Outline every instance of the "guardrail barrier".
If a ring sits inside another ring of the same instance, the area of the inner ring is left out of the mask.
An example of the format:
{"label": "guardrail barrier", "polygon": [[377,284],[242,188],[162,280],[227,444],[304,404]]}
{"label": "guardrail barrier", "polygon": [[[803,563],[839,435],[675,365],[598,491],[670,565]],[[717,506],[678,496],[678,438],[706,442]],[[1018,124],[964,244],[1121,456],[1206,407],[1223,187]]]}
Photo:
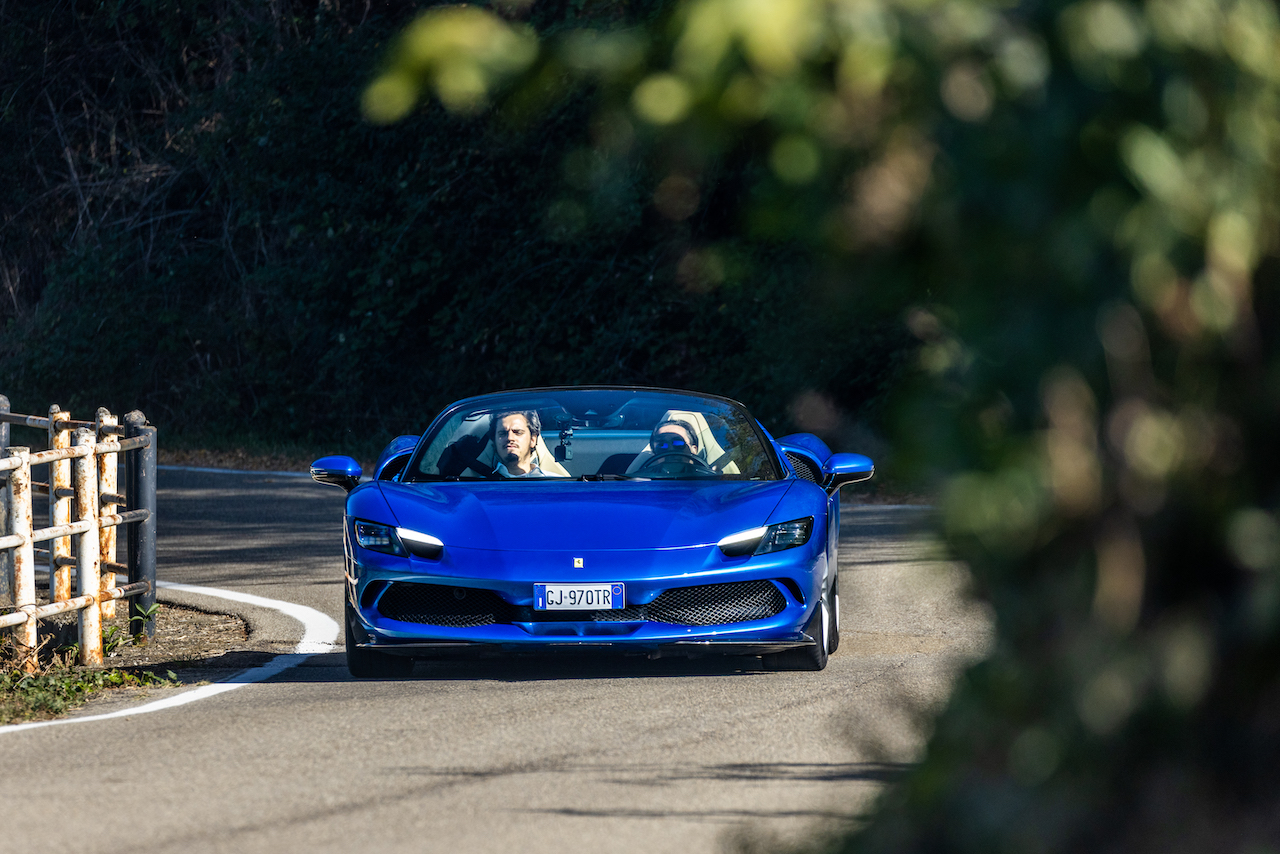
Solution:
{"label": "guardrail barrier", "polygon": [[[106,409],[99,409],[94,422],[75,421],[55,404],[47,417],[12,414],[8,398],[0,396],[0,597],[0,606],[12,600],[11,613],[0,613],[0,629],[11,629],[19,646],[27,652],[24,667],[36,668],[37,620],[67,611],[79,610],[79,663],[98,666],[103,663],[102,619],[114,617],[116,599],[129,598],[130,634],[153,637],[155,604],[156,428],[147,424],[143,413],[135,411],[123,417],[123,424]],[[24,446],[9,446],[11,424],[48,430],[48,450],[34,451]],[[49,603],[38,604],[34,570],[39,559],[48,563]],[[49,525],[34,529],[33,496],[48,495]],[[126,525],[126,564],[116,563],[117,527]],[[32,481],[32,466],[48,465],[48,483]],[[117,475],[119,455],[125,455],[125,488],[120,493]],[[116,573],[126,573],[128,584],[116,586]],[[47,548],[36,549],[35,543],[49,543]]]}

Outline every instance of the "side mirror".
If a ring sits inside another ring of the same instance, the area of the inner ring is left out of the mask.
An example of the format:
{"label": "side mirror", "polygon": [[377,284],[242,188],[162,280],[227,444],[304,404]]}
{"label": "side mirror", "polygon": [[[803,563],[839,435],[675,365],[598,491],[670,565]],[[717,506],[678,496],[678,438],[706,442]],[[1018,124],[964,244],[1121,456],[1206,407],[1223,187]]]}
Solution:
{"label": "side mirror", "polygon": [[359,484],[362,473],[360,465],[351,457],[340,455],[321,457],[311,464],[310,473],[312,477],[316,482],[324,484],[338,486],[349,492]]}
{"label": "side mirror", "polygon": [[832,494],[844,485],[868,480],[874,476],[874,465],[871,459],[861,454],[845,453],[837,453],[831,455],[823,465],[823,472],[826,477],[824,487]]}
{"label": "side mirror", "polygon": [[818,436],[808,433],[794,433],[780,438],[776,441],[782,445],[787,445],[804,450],[819,461],[827,460],[831,455],[831,450]]}

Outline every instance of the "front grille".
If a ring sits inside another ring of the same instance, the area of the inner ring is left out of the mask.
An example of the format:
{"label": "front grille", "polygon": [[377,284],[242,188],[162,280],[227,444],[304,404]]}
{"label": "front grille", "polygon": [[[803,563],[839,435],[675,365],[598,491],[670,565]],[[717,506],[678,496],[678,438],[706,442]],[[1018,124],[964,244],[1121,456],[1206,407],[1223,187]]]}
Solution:
{"label": "front grille", "polygon": [[801,454],[787,451],[786,456],[798,477],[820,484],[824,479],[820,468],[809,458]]}
{"label": "front grille", "polygon": [[672,624],[702,626],[741,622],[768,618],[782,611],[786,605],[786,600],[776,586],[768,581],[744,581],[673,589],[665,591],[647,606],[647,618],[652,621]]}
{"label": "front grille", "polygon": [[786,599],[771,581],[743,581],[669,589],[650,603],[617,610],[576,611],[536,611],[528,607],[513,606],[492,591],[418,583],[392,583],[377,603],[377,609],[385,616],[398,621],[457,628],[524,622],[564,622],[568,621],[625,622],[649,621],[675,625],[706,626],[736,623],[769,618],[786,608]]}
{"label": "front grille", "polygon": [[[646,619],[644,607],[629,607],[621,609],[602,610],[591,612],[587,619],[600,622],[613,622],[642,621]],[[538,612],[542,614],[555,612]]]}
{"label": "front grille", "polygon": [[377,603],[377,608],[384,616],[399,621],[456,628],[485,626],[497,623],[511,623],[515,608],[492,591],[440,585],[412,583],[393,583]]}
{"label": "front grille", "polygon": [[637,606],[620,609],[596,610],[536,610],[528,606],[515,608],[513,622],[534,623],[563,622],[637,622],[646,620],[645,606]]}

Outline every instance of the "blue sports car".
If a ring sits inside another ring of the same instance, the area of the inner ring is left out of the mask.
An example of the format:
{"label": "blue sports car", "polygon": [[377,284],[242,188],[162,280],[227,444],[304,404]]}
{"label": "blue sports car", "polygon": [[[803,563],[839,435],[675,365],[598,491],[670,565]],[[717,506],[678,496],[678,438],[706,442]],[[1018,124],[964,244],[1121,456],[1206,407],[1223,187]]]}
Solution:
{"label": "blue sports car", "polygon": [[346,649],[349,671],[358,678],[406,675],[415,661],[466,652],[547,652],[563,648],[602,649],[653,656],[727,654],[758,656],[777,669],[821,670],[839,643],[838,575],[839,487],[873,476],[872,460],[858,454],[832,453],[816,435],[797,434],[775,439],[738,403],[721,397],[670,390],[617,387],[574,387],[513,391],[468,398],[446,408],[422,436],[403,436],[388,444],[368,481],[354,458],[322,457],[310,468],[313,479],[348,490],[344,520]]}

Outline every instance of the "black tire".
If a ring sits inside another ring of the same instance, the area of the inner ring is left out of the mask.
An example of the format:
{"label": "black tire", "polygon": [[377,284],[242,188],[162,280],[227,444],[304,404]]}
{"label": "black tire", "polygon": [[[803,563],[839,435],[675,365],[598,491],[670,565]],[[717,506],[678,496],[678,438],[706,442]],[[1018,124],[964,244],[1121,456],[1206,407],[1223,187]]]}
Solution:
{"label": "black tire", "polygon": [[356,678],[396,678],[408,676],[413,671],[414,661],[411,657],[384,654],[373,650],[359,648],[358,643],[367,636],[344,592],[345,633],[345,645],[347,664],[350,675]]}
{"label": "black tire", "polygon": [[801,671],[822,671],[828,663],[830,641],[829,637],[831,621],[830,616],[831,611],[827,594],[824,594],[804,632],[814,638],[816,642],[810,645],[773,654],[764,658],[767,667],[772,670]]}
{"label": "black tire", "polygon": [[837,574],[833,579],[830,597],[831,605],[831,618],[829,623],[828,656],[833,654],[838,650],[840,639],[840,613],[839,590],[839,578]]}

